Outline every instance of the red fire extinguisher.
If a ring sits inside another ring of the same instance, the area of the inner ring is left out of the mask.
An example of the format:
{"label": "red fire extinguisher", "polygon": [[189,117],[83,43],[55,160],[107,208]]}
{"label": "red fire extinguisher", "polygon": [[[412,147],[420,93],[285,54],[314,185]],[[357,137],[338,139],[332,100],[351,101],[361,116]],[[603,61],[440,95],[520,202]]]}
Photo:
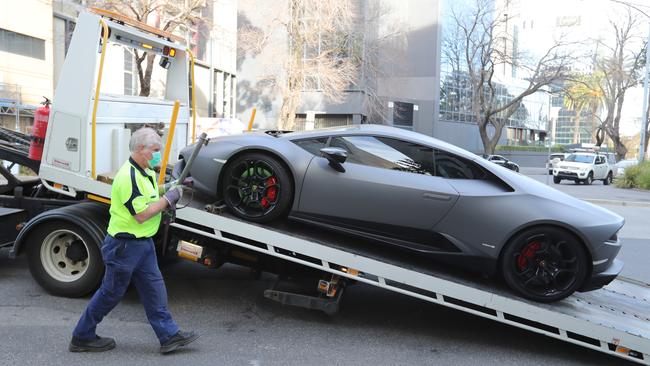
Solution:
{"label": "red fire extinguisher", "polygon": [[34,117],[34,122],[32,130],[30,147],[28,157],[33,160],[40,161],[42,157],[44,142],[46,134],[50,110],[51,101],[45,97],[45,101],[41,103],[43,106],[36,109]]}

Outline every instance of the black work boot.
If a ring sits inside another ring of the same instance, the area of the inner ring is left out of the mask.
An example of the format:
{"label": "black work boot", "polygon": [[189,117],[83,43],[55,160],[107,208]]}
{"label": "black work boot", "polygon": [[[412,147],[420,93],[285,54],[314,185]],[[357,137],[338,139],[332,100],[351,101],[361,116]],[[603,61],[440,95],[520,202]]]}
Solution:
{"label": "black work boot", "polygon": [[164,354],[167,353],[172,352],[179,348],[184,346],[196,340],[200,336],[193,331],[187,332],[180,331],[177,333],[164,343],[160,346],[160,352]]}
{"label": "black work boot", "polygon": [[114,338],[102,337],[96,336],[96,338],[92,340],[80,340],[74,337],[72,339],[69,345],[69,352],[101,352],[110,350],[114,348],[116,344]]}

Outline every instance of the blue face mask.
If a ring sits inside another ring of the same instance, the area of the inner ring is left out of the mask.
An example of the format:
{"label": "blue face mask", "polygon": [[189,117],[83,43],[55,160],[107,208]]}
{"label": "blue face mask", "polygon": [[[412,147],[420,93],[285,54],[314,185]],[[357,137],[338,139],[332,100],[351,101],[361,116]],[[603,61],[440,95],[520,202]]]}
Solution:
{"label": "blue face mask", "polygon": [[152,159],[148,161],[150,168],[160,165],[161,161],[161,152],[159,151],[157,151],[152,153]]}

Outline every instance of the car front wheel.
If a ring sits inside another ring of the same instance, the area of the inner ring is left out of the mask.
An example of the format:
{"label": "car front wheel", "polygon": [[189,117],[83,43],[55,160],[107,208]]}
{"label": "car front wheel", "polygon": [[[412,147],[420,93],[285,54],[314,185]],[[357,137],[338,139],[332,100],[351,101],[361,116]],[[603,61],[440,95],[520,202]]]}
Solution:
{"label": "car front wheel", "polygon": [[556,176],[554,176],[553,179],[554,184],[560,184],[561,180],[561,178]]}
{"label": "car front wheel", "polygon": [[515,236],[504,250],[501,262],[501,272],[507,284],[516,292],[526,298],[540,302],[551,302],[560,300],[569,296],[581,286],[585,279],[588,269],[588,257],[581,243],[567,231],[554,227],[542,226],[529,229]]}
{"label": "car front wheel", "polygon": [[590,172],[587,177],[584,181],[584,184],[589,185],[591,185],[593,181],[593,174],[594,173]]}
{"label": "car front wheel", "polygon": [[275,158],[269,155],[261,153],[246,153],[235,158],[227,167],[222,181],[225,204],[238,216],[249,221],[262,222],[267,222],[284,216],[290,207],[293,191],[293,185],[287,169]]}

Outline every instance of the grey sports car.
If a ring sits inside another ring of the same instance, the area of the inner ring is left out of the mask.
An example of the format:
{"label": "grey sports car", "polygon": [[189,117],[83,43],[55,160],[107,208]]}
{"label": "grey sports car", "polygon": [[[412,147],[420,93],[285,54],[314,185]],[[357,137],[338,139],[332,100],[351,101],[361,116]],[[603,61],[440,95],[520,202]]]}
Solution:
{"label": "grey sports car", "polygon": [[[623,218],[607,210],[574,198],[452,145],[418,133],[380,125],[359,125],[347,127],[288,133],[270,131],[214,138],[201,150],[190,172],[197,190],[223,201],[234,214],[246,220],[264,222],[285,217],[412,250],[419,255],[444,260],[491,275],[500,274],[514,291],[527,298],[542,302],[551,302],[567,297],[575,291],[587,291],[602,287],[613,280],[622,269],[622,262],[615,259],[621,245],[616,234],[624,224]],[[181,158],[188,159],[193,145],[181,151]]]}

